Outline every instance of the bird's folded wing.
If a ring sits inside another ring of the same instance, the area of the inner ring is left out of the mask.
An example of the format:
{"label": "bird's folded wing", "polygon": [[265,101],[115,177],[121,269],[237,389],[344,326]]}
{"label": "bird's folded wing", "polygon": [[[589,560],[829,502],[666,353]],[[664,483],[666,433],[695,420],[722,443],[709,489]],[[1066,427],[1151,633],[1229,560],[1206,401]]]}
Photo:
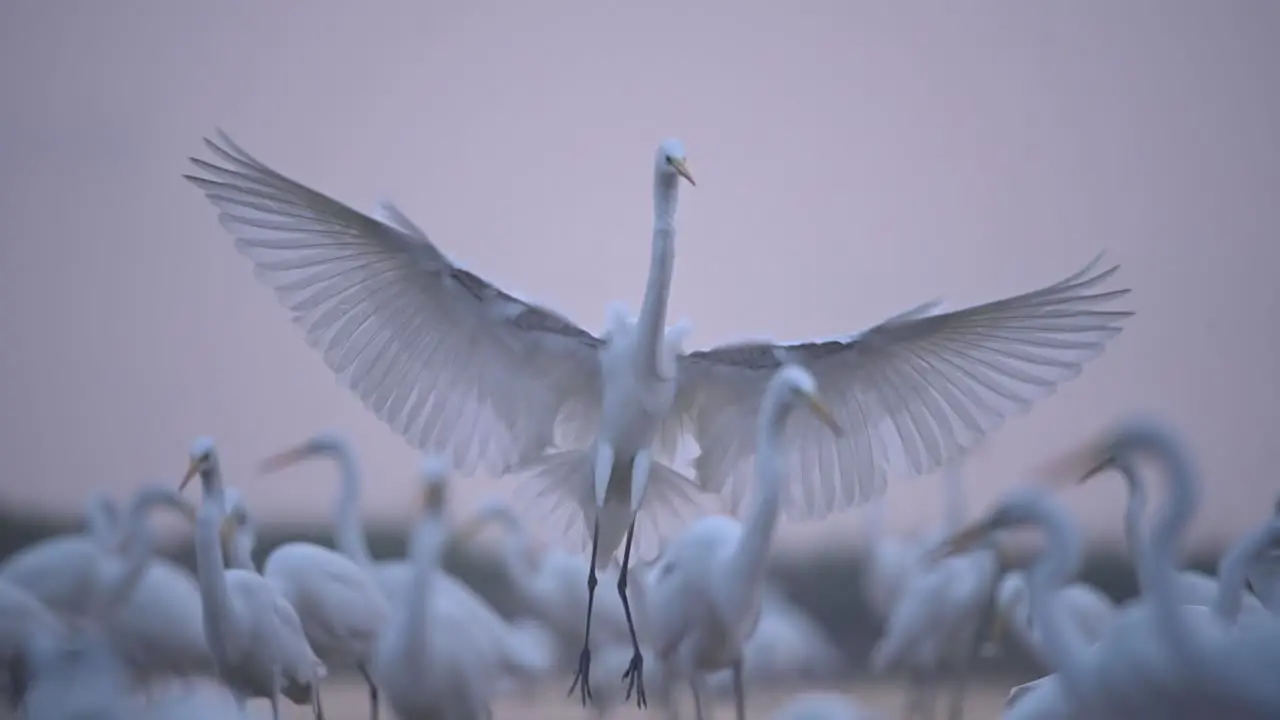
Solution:
{"label": "bird's folded wing", "polygon": [[848,432],[838,438],[807,413],[797,412],[789,422],[785,445],[788,485],[784,493],[784,509],[790,517],[817,518],[880,495],[889,473],[926,474],[955,459],[1002,424],[1006,418],[1024,411],[1081,371],[1083,364],[1100,354],[1131,312],[1103,307],[1130,292],[1126,289],[1106,291],[1098,288],[1119,266],[1097,271],[1100,255],[1079,272],[1046,288],[974,307],[939,314],[935,305],[920,306],[846,339],[788,345],[757,343],[722,346],[683,357],[677,410],[691,420],[693,437],[699,448],[695,478],[705,490],[727,493],[731,507],[738,508],[750,486],[755,449],[756,415],[769,377],[784,362],[802,363],[817,377],[819,391]]}
{"label": "bird's folded wing", "polygon": [[384,223],[294,181],[256,160],[220,133],[219,142],[205,141],[219,164],[192,158],[202,175],[187,175],[219,210],[219,221],[236,239],[236,247],[254,263],[256,276],[271,287],[341,382],[353,390],[374,413],[418,449],[448,454],[459,471],[500,473],[539,454],[552,440],[555,423],[564,415],[588,422],[599,403],[598,338],[556,313],[516,298],[448,260],[405,215],[389,204],[380,208]]}

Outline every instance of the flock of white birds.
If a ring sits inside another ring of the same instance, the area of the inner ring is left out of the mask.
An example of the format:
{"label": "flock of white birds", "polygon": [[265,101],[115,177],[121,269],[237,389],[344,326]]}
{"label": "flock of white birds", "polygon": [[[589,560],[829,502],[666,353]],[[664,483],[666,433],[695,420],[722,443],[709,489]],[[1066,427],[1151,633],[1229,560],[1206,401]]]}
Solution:
{"label": "flock of white birds", "polygon": [[[0,564],[0,651],[10,703],[28,718],[236,717],[257,697],[278,717],[281,698],[325,716],[321,687],[330,671],[356,672],[367,682],[371,718],[385,705],[403,720],[488,718],[495,699],[563,674],[570,692],[599,717],[626,701],[676,712],[675,693],[689,690],[699,718],[708,692],[729,694],[739,720],[746,717],[746,689],[782,677],[808,681],[839,673],[844,653],[766,581],[767,562],[779,519],[817,519],[882,498],[888,478],[956,468],[983,438],[1079,373],[1133,313],[1107,307],[1129,291],[1099,287],[1118,269],[1088,267],[1042,289],[951,312],[929,302],[842,338],[794,344],[752,341],[689,352],[683,346],[689,324],[667,325],[679,187],[694,182],[681,142],[665,140],[654,155],[654,234],[648,280],[638,316],[612,305],[600,336],[451,262],[406,215],[387,203],[370,217],[280,174],[223,137],[207,144],[219,163],[192,159],[202,174],[187,176],[219,210],[219,219],[343,384],[421,453],[422,511],[400,560],[373,560],[363,535],[356,459],[340,437],[325,433],[263,462],[269,472],[320,454],[337,458],[343,476],[333,549],[299,541],[280,545],[256,567],[254,522],[241,492],[224,484],[214,442],[197,438],[181,486],[143,488],[122,514],[107,497],[93,498],[85,531],[31,545]],[[940,535],[912,540],[882,536],[876,513],[868,515],[867,598],[885,629],[869,660],[874,673],[904,672],[909,679],[905,714],[932,718],[939,680],[954,680],[950,717],[961,714],[966,677],[988,608],[1053,673],[1010,694],[1007,717],[1195,717],[1226,708],[1232,718],[1280,718],[1280,688],[1266,668],[1280,653],[1270,544],[1280,525],[1269,521],[1227,554],[1218,579],[1176,569],[1175,542],[1195,506],[1196,475],[1167,431],[1136,422],[1089,447],[1088,465],[1056,467],[1048,477],[1081,479],[1114,465],[1129,481],[1128,538],[1143,594],[1119,608],[1097,590],[1070,580],[1079,558],[1080,535],[1043,487],[1013,494],[978,521],[963,526],[958,471],[946,480],[955,501]],[[499,554],[526,615],[511,621],[440,565],[448,542],[469,542],[491,525],[503,530]],[[508,476],[519,502],[491,502],[458,526],[446,514],[449,476]],[[147,518],[158,505],[172,507],[194,522],[196,573],[155,555]],[[1171,485],[1166,516],[1148,536],[1140,528],[1146,492],[1134,457],[1162,459]],[[778,718],[873,717],[847,696],[808,692],[781,708]],[[1029,571],[1013,570],[999,536],[1026,523],[1044,526],[1051,540]],[[527,525],[532,522],[564,529],[564,547],[539,547]],[[181,493],[197,477],[204,497],[198,507]],[[728,514],[704,514],[705,498],[724,500]],[[187,691],[197,679],[220,693]],[[596,593],[602,579],[617,591]]]}

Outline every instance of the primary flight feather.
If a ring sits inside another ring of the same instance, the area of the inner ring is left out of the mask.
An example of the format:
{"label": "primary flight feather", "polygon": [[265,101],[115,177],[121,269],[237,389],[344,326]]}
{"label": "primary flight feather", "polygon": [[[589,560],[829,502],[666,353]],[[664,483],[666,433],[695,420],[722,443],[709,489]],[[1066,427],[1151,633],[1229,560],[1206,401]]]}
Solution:
{"label": "primary flight feather", "polygon": [[[188,176],[219,210],[219,218],[262,281],[274,289],[331,369],[381,418],[417,448],[449,454],[459,471],[501,473],[537,457],[550,446],[557,421],[590,424],[598,418],[604,381],[598,356],[605,342],[558,313],[517,298],[449,260],[409,218],[387,204],[378,220],[305,186],[261,163],[220,133],[220,142],[205,141],[223,165],[192,159],[205,176]],[[754,455],[753,420],[769,377],[787,361],[807,366],[831,395],[833,411],[850,432],[836,439],[811,420],[790,426],[787,510],[817,517],[876,496],[889,472],[923,474],[934,470],[1081,371],[1083,364],[1099,354],[1131,312],[1104,308],[1130,291],[1100,287],[1119,267],[1096,269],[1101,255],[1082,270],[1043,289],[955,311],[935,314],[925,305],[843,339],[786,345],[752,343],[727,345],[679,356],[672,419],[687,421],[701,450],[696,466],[699,484],[714,491],[732,488],[747,476]]]}

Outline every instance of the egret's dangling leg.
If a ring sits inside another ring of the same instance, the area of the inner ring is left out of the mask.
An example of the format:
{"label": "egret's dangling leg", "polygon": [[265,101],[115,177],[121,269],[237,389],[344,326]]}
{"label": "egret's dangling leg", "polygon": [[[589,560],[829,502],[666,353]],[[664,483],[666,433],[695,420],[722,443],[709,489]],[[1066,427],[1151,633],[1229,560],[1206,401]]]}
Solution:
{"label": "egret's dangling leg", "polygon": [[594,486],[597,509],[593,523],[591,555],[587,580],[588,602],[583,645],[580,654],[578,668],[568,693],[570,697],[580,686],[581,701],[585,708],[592,697],[589,684],[589,675],[591,658],[590,647],[590,633],[595,591],[598,583],[596,572],[597,557],[599,549],[599,515],[603,509],[614,462],[614,449],[606,444],[597,442],[594,472]]}
{"label": "egret's dangling leg", "polygon": [[732,665],[732,681],[735,706],[736,720],[746,720],[745,707],[745,696],[743,670],[743,661],[740,656]]}
{"label": "egret's dangling leg", "polygon": [[583,705],[585,708],[592,697],[589,685],[590,663],[591,659],[590,646],[590,632],[595,590],[598,584],[595,565],[595,558],[598,550],[599,536],[599,521],[597,518],[593,524],[591,561],[587,578],[588,598],[587,612],[584,636],[584,641],[580,654],[578,668],[568,693],[570,697],[575,689],[579,688]]}
{"label": "egret's dangling leg", "polygon": [[633,655],[627,670],[621,678],[628,683],[626,699],[630,699],[633,691],[636,695],[638,709],[645,709],[647,702],[643,681],[643,656],[635,629],[627,592],[629,564],[635,526],[635,520],[651,468],[651,454],[648,450],[637,453],[633,462],[631,492],[631,520],[625,540],[623,559],[617,586],[618,591],[623,607],[633,648]]}

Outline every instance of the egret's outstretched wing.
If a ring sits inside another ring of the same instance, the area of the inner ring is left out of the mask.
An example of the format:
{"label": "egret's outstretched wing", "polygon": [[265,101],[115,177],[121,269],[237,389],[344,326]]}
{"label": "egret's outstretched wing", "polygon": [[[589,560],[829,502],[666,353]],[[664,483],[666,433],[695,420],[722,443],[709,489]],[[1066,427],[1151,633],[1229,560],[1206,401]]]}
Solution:
{"label": "egret's outstretched wing", "polygon": [[420,450],[448,454],[459,471],[500,473],[535,456],[548,446],[561,411],[571,409],[573,417],[586,422],[599,403],[598,338],[553,312],[516,298],[452,262],[429,241],[425,233],[389,204],[380,208],[383,221],[364,214],[292,180],[252,157],[220,132],[220,142],[205,141],[221,165],[192,158],[204,176],[187,176],[219,210],[219,221],[236,239],[237,249],[253,261],[256,275],[274,290],[331,369],[375,414]]}
{"label": "egret's outstretched wing", "polygon": [[787,431],[788,488],[783,499],[788,516],[819,517],[878,496],[890,471],[923,475],[958,457],[1012,415],[1019,413],[1079,373],[1084,363],[1100,354],[1131,312],[1100,307],[1129,293],[1128,289],[1104,291],[1097,288],[1119,268],[1096,271],[1101,254],[1083,270],[1044,289],[973,307],[939,314],[936,304],[922,305],[848,339],[790,345],[754,343],[725,346],[688,354],[682,361],[678,407],[690,420],[701,453],[695,462],[696,480],[708,491],[727,492],[731,506],[738,508],[751,482],[758,406],[769,377],[786,360],[804,365],[815,375],[821,392],[848,432],[838,438],[808,414],[793,415]]}

